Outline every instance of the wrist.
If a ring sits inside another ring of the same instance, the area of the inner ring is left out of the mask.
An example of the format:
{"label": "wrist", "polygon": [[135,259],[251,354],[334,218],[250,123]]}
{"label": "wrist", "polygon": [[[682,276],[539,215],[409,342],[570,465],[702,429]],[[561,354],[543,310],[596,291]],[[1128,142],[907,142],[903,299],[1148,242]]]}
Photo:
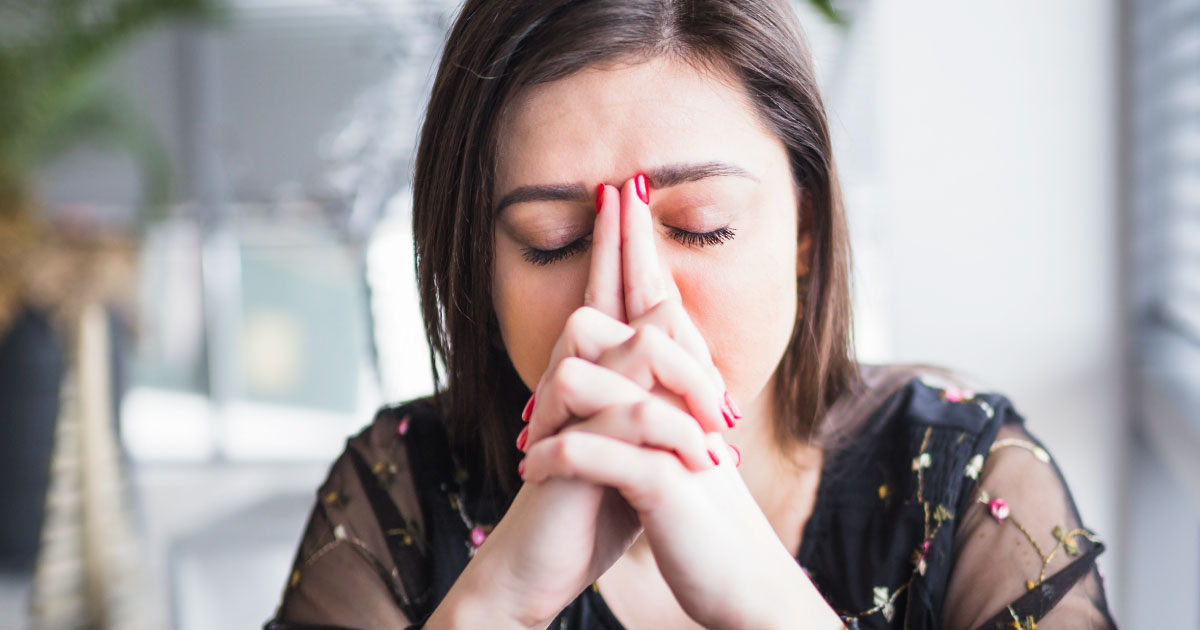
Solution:
{"label": "wrist", "polygon": [[523,609],[524,597],[507,586],[498,576],[506,575],[504,571],[494,570],[490,563],[496,559],[483,557],[482,549],[469,562],[436,609],[424,627],[428,630],[490,628],[501,630],[545,630],[554,619],[541,620]]}
{"label": "wrist", "polygon": [[794,559],[790,559],[789,567],[785,570],[786,578],[777,582],[787,588],[787,593],[776,601],[790,602],[792,605],[781,608],[775,607],[780,614],[770,627],[780,630],[793,630],[797,628],[809,628],[825,630],[845,630],[846,626],[840,616],[826,601],[808,576]]}

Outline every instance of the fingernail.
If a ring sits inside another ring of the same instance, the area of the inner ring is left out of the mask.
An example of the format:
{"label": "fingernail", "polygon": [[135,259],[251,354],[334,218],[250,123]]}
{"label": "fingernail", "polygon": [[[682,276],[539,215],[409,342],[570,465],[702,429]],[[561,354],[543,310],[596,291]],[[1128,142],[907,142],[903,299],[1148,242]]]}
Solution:
{"label": "fingernail", "polygon": [[519,450],[524,450],[525,442],[527,439],[528,430],[529,426],[525,426],[519,434],[516,441],[516,445]]}
{"label": "fingernail", "polygon": [[719,460],[715,452],[710,449],[706,449],[714,465],[715,466],[719,465]]}
{"label": "fingernail", "polygon": [[605,192],[605,184],[601,183],[598,187],[596,199],[596,213],[598,214],[601,209]]}
{"label": "fingernail", "polygon": [[649,205],[649,196],[646,176],[642,173],[639,173],[635,178],[635,189],[639,198],[646,204]]}
{"label": "fingernail", "polygon": [[735,417],[729,405],[730,398],[726,390],[721,407],[721,413],[729,428],[733,428],[735,425]]}
{"label": "fingernail", "polygon": [[518,474],[523,477],[524,475],[525,465],[526,461],[523,457],[518,464]]}
{"label": "fingernail", "polygon": [[732,398],[726,390],[725,395],[725,401],[730,411],[735,419],[740,419],[742,416],[740,410]]}
{"label": "fingernail", "polygon": [[533,409],[536,391],[528,400],[523,410],[522,415],[522,419],[524,422],[528,422],[530,418]]}
{"label": "fingernail", "polygon": [[730,444],[729,446],[734,452],[736,457],[735,462],[735,467],[739,467],[742,459],[741,455],[740,450],[737,446]]}

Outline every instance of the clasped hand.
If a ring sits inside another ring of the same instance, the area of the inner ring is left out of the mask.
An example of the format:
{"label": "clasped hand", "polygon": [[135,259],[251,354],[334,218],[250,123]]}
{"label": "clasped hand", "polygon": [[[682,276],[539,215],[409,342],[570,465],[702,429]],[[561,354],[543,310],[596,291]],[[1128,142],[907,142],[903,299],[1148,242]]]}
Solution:
{"label": "clasped hand", "polygon": [[704,339],[684,309],[672,277],[663,273],[657,254],[646,179],[640,174],[620,187],[600,186],[585,304],[570,316],[523,416],[528,423],[516,442],[526,454],[519,468],[527,485],[562,479],[577,480],[617,490],[637,519],[614,519],[601,525],[610,528],[625,524],[634,529],[619,538],[631,543],[641,527],[659,570],[685,612],[705,627],[768,627],[765,611],[778,603],[764,601],[763,577],[797,568],[735,469],[741,457],[721,436],[739,417]]}

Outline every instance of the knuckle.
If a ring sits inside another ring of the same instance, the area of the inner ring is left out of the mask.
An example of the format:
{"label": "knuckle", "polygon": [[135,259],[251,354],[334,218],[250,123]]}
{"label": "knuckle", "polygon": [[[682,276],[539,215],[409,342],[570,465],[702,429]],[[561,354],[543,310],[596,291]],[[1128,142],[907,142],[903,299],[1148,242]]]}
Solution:
{"label": "knuckle", "polygon": [[585,361],[577,357],[570,356],[561,360],[555,368],[553,380],[555,389],[567,398],[579,392],[580,378],[584,366],[582,365]]}
{"label": "knuckle", "polygon": [[597,310],[589,306],[583,306],[573,311],[568,317],[567,321],[564,327],[564,333],[570,339],[577,339],[584,335],[589,328],[588,324]]}
{"label": "knuckle", "polygon": [[595,308],[589,305],[585,305],[577,308],[573,311],[569,317],[569,322],[574,322],[576,326],[582,325],[586,324],[589,320],[593,319],[599,311]]}
{"label": "knuckle", "polygon": [[550,454],[551,460],[560,467],[566,470],[570,470],[580,449],[578,432],[568,432],[557,437],[555,446]]}
{"label": "knuckle", "polygon": [[636,352],[643,352],[649,349],[654,340],[651,339],[652,333],[648,332],[650,327],[646,325],[641,325],[636,330],[633,336],[630,340],[630,347]]}
{"label": "knuckle", "polygon": [[663,342],[668,339],[666,332],[657,325],[647,322],[641,322],[635,329],[634,335],[631,339],[632,348],[643,351],[650,350],[661,346]]}
{"label": "knuckle", "polygon": [[637,428],[640,433],[644,433],[649,427],[653,421],[654,415],[653,403],[648,399],[643,399],[634,404],[631,409],[630,418],[631,423]]}

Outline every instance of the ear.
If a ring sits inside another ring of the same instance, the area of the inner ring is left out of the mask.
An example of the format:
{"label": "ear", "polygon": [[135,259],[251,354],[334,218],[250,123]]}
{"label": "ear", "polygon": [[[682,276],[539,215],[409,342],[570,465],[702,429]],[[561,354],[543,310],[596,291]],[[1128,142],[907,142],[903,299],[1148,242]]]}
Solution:
{"label": "ear", "polygon": [[807,276],[811,270],[810,260],[811,262],[811,246],[812,240],[811,231],[805,231],[799,240],[797,251],[797,278]]}
{"label": "ear", "polygon": [[799,237],[797,251],[797,267],[796,271],[798,279],[811,273],[812,239],[812,209],[811,198],[805,191],[800,194],[801,204],[799,226]]}

